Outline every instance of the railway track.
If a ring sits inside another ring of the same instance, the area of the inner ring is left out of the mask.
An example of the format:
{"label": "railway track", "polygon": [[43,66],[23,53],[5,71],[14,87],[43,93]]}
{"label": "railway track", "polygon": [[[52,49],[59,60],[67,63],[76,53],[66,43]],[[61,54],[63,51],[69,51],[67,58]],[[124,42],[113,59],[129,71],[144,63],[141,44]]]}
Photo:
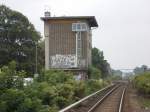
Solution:
{"label": "railway track", "polygon": [[59,111],[60,112],[122,112],[124,96],[125,92],[126,85],[124,84],[119,84],[121,83],[113,85],[112,85],[105,88],[95,93],[88,96],[73,104]]}
{"label": "railway track", "polygon": [[121,86],[122,87],[119,87],[115,90],[102,101],[98,104],[96,105],[98,106],[94,106],[96,107],[87,112],[122,112],[123,103],[123,99],[125,88]]}

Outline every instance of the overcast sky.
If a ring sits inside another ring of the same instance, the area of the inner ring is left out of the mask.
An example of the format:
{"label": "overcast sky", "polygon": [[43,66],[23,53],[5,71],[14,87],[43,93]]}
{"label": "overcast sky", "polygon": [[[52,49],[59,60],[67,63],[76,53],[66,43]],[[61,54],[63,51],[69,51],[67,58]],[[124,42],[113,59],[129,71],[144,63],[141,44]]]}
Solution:
{"label": "overcast sky", "polygon": [[30,22],[34,24],[35,28],[43,34],[43,22],[39,18],[44,15],[44,9],[50,9],[52,16],[65,16],[63,15],[70,16],[95,16],[98,22],[99,27],[93,31],[93,46],[94,46],[104,51],[105,58],[110,63],[112,68],[119,69],[124,69],[126,68],[131,69],[135,67],[135,66],[139,66],[143,64],[150,66],[150,0],[0,0],[0,4],[4,4],[14,10],[16,10],[22,13],[29,18]]}

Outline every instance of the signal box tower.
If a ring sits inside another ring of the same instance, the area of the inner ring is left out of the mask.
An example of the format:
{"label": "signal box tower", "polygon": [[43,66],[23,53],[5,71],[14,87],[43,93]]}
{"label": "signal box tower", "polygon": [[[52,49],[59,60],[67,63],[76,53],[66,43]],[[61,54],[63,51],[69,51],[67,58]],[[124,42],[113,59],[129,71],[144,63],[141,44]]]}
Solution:
{"label": "signal box tower", "polygon": [[91,64],[91,60],[92,40],[92,28],[94,27],[98,27],[97,21],[96,20],[94,16],[70,16],[56,17],[52,17],[50,16],[50,12],[45,12],[45,17],[41,17],[41,18],[44,22],[44,26],[45,46],[45,68],[48,69],[55,69],[67,71],[72,71],[77,79],[83,79],[87,78],[87,72],[88,68]]}

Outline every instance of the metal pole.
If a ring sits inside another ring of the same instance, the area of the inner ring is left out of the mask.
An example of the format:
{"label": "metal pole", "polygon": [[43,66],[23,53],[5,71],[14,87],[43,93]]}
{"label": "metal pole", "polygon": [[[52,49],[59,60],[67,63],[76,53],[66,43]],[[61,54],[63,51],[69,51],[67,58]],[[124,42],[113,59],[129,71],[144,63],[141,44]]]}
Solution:
{"label": "metal pole", "polygon": [[76,68],[78,65],[78,32],[76,32]]}
{"label": "metal pole", "polygon": [[35,42],[35,71],[34,78],[37,78],[38,77],[37,64],[37,60],[38,62],[37,57],[37,46],[38,42]]}
{"label": "metal pole", "polygon": [[35,63],[36,61],[35,66],[35,74],[37,74],[37,41],[35,44],[36,49],[35,50]]}

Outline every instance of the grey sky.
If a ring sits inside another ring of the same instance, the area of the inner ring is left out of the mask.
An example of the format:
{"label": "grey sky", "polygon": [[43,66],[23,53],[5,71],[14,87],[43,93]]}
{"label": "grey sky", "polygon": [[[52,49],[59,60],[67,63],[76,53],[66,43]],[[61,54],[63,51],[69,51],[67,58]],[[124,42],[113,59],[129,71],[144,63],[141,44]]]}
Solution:
{"label": "grey sky", "polygon": [[143,64],[150,66],[150,0],[0,0],[0,4],[2,3],[8,6],[12,9],[16,10],[22,13],[28,17],[31,22],[35,25],[35,28],[43,34],[43,24],[40,18],[43,14],[45,7],[49,6],[53,17],[54,15],[59,16],[77,16],[75,15],[84,16],[95,16],[99,24],[99,28],[93,31],[93,45],[100,49],[104,51],[105,58],[106,58],[113,68],[117,69],[128,68],[134,68],[135,66],[139,66]]}

